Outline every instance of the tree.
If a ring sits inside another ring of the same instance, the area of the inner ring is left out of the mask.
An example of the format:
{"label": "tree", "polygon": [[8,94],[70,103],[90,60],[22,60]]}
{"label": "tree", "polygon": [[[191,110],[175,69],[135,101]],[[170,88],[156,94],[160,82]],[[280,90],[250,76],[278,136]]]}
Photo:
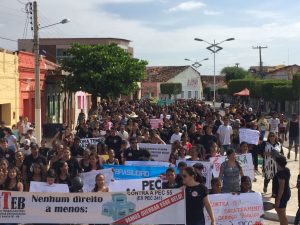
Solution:
{"label": "tree", "polygon": [[243,79],[250,76],[250,74],[245,69],[238,67],[226,67],[222,69],[221,73],[224,74],[225,74],[226,83],[229,83],[229,81],[237,79]]}
{"label": "tree", "polygon": [[99,96],[105,98],[114,98],[120,96],[120,94],[130,94],[138,88],[137,83],[139,81],[144,77],[146,63],[148,62],[133,58],[126,52],[115,44],[105,45],[88,45],[74,44],[68,51],[69,57],[62,61],[62,69],[69,72],[72,75],[65,81],[72,91],[83,91],[92,94],[92,108],[94,111],[97,107],[97,97]]}
{"label": "tree", "polygon": [[182,91],[182,84],[180,83],[164,83],[160,84],[161,93],[164,94],[168,95],[169,97],[170,99],[172,95],[177,95],[181,93]]}

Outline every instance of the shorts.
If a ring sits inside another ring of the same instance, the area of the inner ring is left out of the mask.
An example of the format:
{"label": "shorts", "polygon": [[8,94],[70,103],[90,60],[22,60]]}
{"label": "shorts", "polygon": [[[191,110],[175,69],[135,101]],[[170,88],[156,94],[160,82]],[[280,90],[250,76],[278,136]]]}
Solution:
{"label": "shorts", "polygon": [[299,136],[297,137],[289,137],[289,146],[293,146],[294,143],[295,146],[299,146]]}
{"label": "shorts", "polygon": [[279,208],[286,208],[287,206],[287,204],[290,198],[290,196],[285,197],[283,196],[280,201]]}

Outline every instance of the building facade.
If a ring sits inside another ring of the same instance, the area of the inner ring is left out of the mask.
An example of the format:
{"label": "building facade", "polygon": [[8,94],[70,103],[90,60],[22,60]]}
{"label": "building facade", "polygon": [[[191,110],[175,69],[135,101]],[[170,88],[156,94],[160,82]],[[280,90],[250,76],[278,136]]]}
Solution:
{"label": "building facade", "polygon": [[[123,39],[117,38],[39,38],[40,46],[40,54],[46,56],[46,59],[50,61],[55,63],[59,63],[61,59],[69,57],[67,51],[71,46],[72,44],[76,43],[90,45],[94,45],[101,44],[105,45],[112,44],[116,44],[127,52],[133,55],[133,49],[130,45],[130,40]],[[33,39],[18,39],[18,49],[24,51],[33,52]]]}
{"label": "building facade", "polygon": [[160,87],[160,83],[182,83],[182,93],[176,96],[176,99],[202,99],[203,95],[203,91],[200,73],[196,70],[190,66],[168,66],[166,67],[147,67],[146,72],[146,76],[142,82],[141,88],[141,92],[142,98],[149,98],[151,97],[159,99],[168,99],[169,96],[161,94]]}
{"label": "building facade", "polygon": [[[19,70],[19,115],[24,117],[28,117],[30,122],[34,122],[35,118],[35,72],[34,74],[35,64],[34,56],[33,53],[20,51],[18,54],[19,66],[18,64]],[[41,108],[42,122],[46,121],[45,120],[45,94],[44,89],[45,91],[45,70],[46,72],[45,63],[45,59],[41,56],[40,65],[40,79],[41,101]]]}
{"label": "building facade", "polygon": [[0,121],[4,121],[7,126],[15,125],[18,120],[19,114],[19,108],[18,110],[19,102],[19,83],[18,62],[18,58],[17,54],[7,51],[3,49],[0,49]]}

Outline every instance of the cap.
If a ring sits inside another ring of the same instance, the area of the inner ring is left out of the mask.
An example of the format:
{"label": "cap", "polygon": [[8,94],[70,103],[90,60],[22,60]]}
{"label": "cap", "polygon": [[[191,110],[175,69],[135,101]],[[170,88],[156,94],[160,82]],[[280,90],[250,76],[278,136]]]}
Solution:
{"label": "cap", "polygon": [[198,125],[197,124],[196,129],[203,129],[203,126],[202,125]]}
{"label": "cap", "polygon": [[197,163],[192,166],[196,169],[203,170],[204,169],[204,165],[201,163]]}
{"label": "cap", "polygon": [[30,146],[31,142],[29,139],[25,139],[24,144],[24,145],[29,146]]}
{"label": "cap", "polygon": [[252,112],[253,110],[250,106],[248,109],[249,112]]}

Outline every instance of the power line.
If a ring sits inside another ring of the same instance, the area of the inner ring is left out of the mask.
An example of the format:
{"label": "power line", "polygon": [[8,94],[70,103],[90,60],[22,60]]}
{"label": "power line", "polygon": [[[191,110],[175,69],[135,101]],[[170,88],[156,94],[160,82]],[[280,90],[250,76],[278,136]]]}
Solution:
{"label": "power line", "polygon": [[1,39],[14,42],[19,42],[17,40],[11,39],[10,38],[2,37],[0,35],[0,39]]}

